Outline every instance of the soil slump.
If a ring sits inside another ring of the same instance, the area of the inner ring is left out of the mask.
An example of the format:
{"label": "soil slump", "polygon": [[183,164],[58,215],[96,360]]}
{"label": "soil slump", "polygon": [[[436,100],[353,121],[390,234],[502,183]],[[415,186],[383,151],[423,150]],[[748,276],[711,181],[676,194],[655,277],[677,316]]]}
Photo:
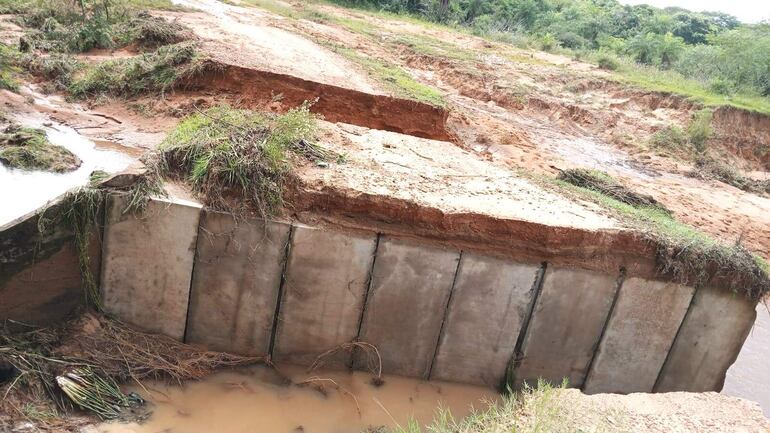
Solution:
{"label": "soil slump", "polygon": [[[216,374],[200,382],[187,383],[184,387],[153,385],[149,399],[154,404],[152,416],[143,424],[102,424],[98,430],[103,433],[135,433],[166,432],[207,433],[217,431],[232,433],[247,432],[293,432],[326,433],[377,431],[381,427],[407,426],[411,419],[424,426],[432,420],[438,408],[449,409],[455,418],[469,415],[472,406],[482,410],[488,402],[497,400],[498,395],[489,389],[464,385],[423,381],[398,377],[386,377],[383,386],[371,385],[371,375],[363,372],[321,372],[306,373],[302,368],[280,368],[293,384],[266,367],[256,368]],[[135,390],[144,396],[146,392]]]}

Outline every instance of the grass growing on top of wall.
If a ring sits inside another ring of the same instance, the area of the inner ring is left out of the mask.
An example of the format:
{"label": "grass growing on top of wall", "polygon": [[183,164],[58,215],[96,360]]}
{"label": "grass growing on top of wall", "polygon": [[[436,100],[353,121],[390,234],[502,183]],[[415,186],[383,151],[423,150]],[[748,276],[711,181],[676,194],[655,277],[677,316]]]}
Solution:
{"label": "grass growing on top of wall", "polygon": [[161,173],[178,173],[192,185],[194,191],[212,208],[237,212],[257,212],[264,217],[274,215],[283,204],[283,188],[285,176],[291,168],[290,155],[298,155],[314,161],[326,161],[340,158],[315,144],[316,116],[311,113],[307,103],[284,114],[265,113],[222,106],[201,111],[186,118],[167,137],[159,147]]}
{"label": "grass growing on top of wall", "polygon": [[44,131],[39,129],[23,127],[17,124],[11,124],[0,132],[0,163],[9,167],[24,170],[40,170],[61,173],[74,170],[80,166],[81,162],[76,156],[64,147],[50,143]]}
{"label": "grass growing on top of wall", "polygon": [[615,184],[619,183],[605,173],[588,170],[564,170],[560,178],[552,181],[563,189],[571,192],[611,210],[623,221],[647,235],[657,246],[657,260],[659,272],[666,274],[683,283],[699,286],[708,284],[715,278],[720,278],[718,284],[736,293],[741,293],[750,299],[757,300],[770,291],[770,278],[765,261],[753,254],[740,243],[728,244],[719,241],[693,227],[678,221],[667,211],[657,206],[625,200],[606,191],[604,187],[609,180]]}

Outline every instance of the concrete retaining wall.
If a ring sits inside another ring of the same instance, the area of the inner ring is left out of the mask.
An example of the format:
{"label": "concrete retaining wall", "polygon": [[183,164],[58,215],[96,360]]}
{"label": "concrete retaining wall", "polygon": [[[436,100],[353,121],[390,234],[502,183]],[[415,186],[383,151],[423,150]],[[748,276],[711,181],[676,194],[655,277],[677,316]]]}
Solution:
{"label": "concrete retaining wall", "polygon": [[165,334],[180,341],[184,338],[191,282],[201,206],[193,203],[167,200],[151,200],[140,218],[125,212],[128,196],[115,194],[107,196],[102,265],[102,295],[105,310],[124,321],[147,331]]}
{"label": "concrete retaining wall", "polygon": [[[718,390],[755,317],[753,303],[712,288],[699,290],[668,283],[592,272],[575,268],[520,263],[448,247],[417,238],[401,239],[373,232],[332,230],[285,223],[234,219],[229,215],[201,210],[195,203],[153,199],[142,216],[123,213],[125,198],[112,195],[106,203],[101,283],[105,308],[119,318],[141,328],[216,349],[271,357],[279,362],[310,364],[323,352],[344,347],[326,360],[328,366],[371,368],[372,353],[350,349],[357,340],[377,346],[386,373],[493,386],[501,385],[508,372],[515,388],[542,378],[558,384],[563,378],[588,392],[695,391]],[[1,318],[41,321],[64,316],[82,300],[77,261],[66,229],[36,238],[31,220],[0,232],[0,267]],[[44,255],[30,262],[28,241],[41,238]]]}
{"label": "concrete retaining wall", "polygon": [[710,287],[698,290],[695,295],[655,386],[654,391],[659,392],[686,391],[696,392],[721,391],[723,386],[727,370],[734,362],[754,323],[756,316],[756,310],[753,305],[736,294]]}
{"label": "concrete retaining wall", "polygon": [[[310,365],[322,353],[354,340],[357,336],[375,251],[376,235],[372,233],[342,233],[301,226],[294,228],[278,316],[273,355],[276,360],[303,365]],[[342,351],[326,361],[326,365],[345,367],[350,364],[350,352]]]}
{"label": "concrete retaining wall", "polygon": [[676,284],[644,280],[637,278],[629,278],[623,282],[600,345],[595,355],[591,370],[584,387],[584,391],[591,394],[600,393],[652,392],[656,380],[693,296],[693,288]]}
{"label": "concrete retaining wall", "polygon": [[252,355],[265,355],[269,353],[276,304],[290,229],[288,224],[258,220],[236,220],[232,215],[205,210],[201,218],[190,297],[186,338],[188,342],[206,345],[216,350]]}
{"label": "concrete retaining wall", "polygon": [[[55,203],[48,208],[21,218],[0,228],[0,321],[10,328],[14,328],[13,321],[28,325],[47,326],[67,318],[84,302],[80,264],[73,231],[61,219],[62,203]],[[98,279],[100,271],[101,253],[101,226],[91,236],[92,241],[88,251],[92,274]],[[42,213],[51,226],[41,232],[38,224]]]}

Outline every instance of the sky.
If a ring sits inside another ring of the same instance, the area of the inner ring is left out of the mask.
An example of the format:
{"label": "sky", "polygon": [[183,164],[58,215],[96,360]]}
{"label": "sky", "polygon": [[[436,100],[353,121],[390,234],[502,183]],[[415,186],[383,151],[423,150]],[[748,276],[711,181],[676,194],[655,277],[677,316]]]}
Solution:
{"label": "sky", "polygon": [[693,11],[717,11],[727,13],[737,17],[741,21],[747,23],[756,23],[765,19],[770,20],[770,0],[618,0],[624,4],[646,4],[657,7],[662,8],[670,6],[676,6]]}

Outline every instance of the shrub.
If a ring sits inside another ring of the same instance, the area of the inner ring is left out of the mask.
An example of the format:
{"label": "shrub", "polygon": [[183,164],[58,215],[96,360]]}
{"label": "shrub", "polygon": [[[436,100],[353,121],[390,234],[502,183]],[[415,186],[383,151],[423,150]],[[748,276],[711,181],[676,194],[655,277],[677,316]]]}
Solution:
{"label": "shrub", "polygon": [[696,150],[701,153],[705,151],[705,146],[706,142],[712,133],[711,122],[713,112],[709,109],[703,109],[695,113],[687,129],[687,134],[690,142]]}
{"label": "shrub", "polygon": [[599,68],[607,70],[616,70],[620,67],[620,63],[616,56],[606,53],[601,53],[597,59],[597,63]]}
{"label": "shrub", "polygon": [[654,133],[650,140],[650,143],[653,147],[666,149],[674,151],[679,151],[686,150],[687,144],[687,138],[683,130],[679,127],[675,125],[670,125]]}

